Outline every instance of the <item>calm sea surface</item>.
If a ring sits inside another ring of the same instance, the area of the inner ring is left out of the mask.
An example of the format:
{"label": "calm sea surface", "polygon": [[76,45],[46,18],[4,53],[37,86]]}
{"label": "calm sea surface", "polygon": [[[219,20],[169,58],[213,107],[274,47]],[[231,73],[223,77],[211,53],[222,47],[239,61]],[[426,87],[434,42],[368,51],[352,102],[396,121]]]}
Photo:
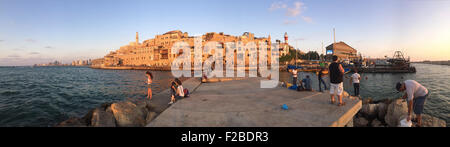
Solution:
{"label": "calm sea surface", "polygon": [[[382,74],[378,73],[373,73],[361,74],[362,79],[361,83],[360,94],[362,98],[372,98],[375,100],[390,99],[402,97],[402,93],[396,93],[395,84],[400,81],[411,79],[417,81],[430,90],[430,95],[425,103],[424,113],[446,120],[448,127],[450,124],[450,66],[442,65],[416,64],[412,64],[417,68],[417,73],[410,73],[404,74],[398,73],[394,74],[390,73],[386,73]],[[304,78],[308,75],[312,78],[312,82],[314,90],[318,90],[318,81],[316,73],[300,73],[299,79]],[[353,86],[350,86],[349,79],[344,79],[344,90],[353,95],[354,93]],[[280,75],[280,80],[289,81],[287,82],[292,83],[291,74],[283,71]],[[325,78],[325,82],[329,82],[329,78]],[[345,76],[349,76],[352,74],[348,74]]]}
{"label": "calm sea surface", "polygon": [[[137,99],[142,99],[146,97],[146,90],[145,82],[146,80],[145,71],[133,70],[100,70],[81,67],[0,67],[0,126],[4,127],[13,126],[51,126],[70,117],[81,117],[91,109],[103,104],[101,103],[123,100],[128,98]],[[425,106],[425,113],[447,120],[447,126],[450,121],[449,113],[450,85],[450,66],[419,64],[415,64],[418,72],[414,74],[362,74],[363,79],[367,76],[368,80],[361,80],[361,96],[365,98],[370,97],[376,99],[395,98],[401,96],[401,94],[395,94],[394,86],[396,82],[408,79],[413,79],[421,83],[432,92]],[[170,72],[162,72],[156,71],[152,73],[155,75],[154,83],[152,87],[154,94],[168,88],[169,81],[173,78]],[[317,76],[311,73],[300,73],[299,78],[311,75],[313,83],[313,88],[318,89]],[[283,71],[280,75],[280,80],[286,80],[290,79],[290,74]],[[350,87],[347,80],[344,85],[346,91],[353,93],[352,87]]]}
{"label": "calm sea surface", "polygon": [[[147,95],[146,80],[145,71],[133,70],[105,70],[93,69],[84,67],[0,67],[0,126],[51,126],[70,117],[81,117],[91,109],[99,106],[103,103],[129,99],[144,99]],[[169,82],[173,77],[170,72],[153,71],[154,78],[152,86],[153,94],[168,88]]]}

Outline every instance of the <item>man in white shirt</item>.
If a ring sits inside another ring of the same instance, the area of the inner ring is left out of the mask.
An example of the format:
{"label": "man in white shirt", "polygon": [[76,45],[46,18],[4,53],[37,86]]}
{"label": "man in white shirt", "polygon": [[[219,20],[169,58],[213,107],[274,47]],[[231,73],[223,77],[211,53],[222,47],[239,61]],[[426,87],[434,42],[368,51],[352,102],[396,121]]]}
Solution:
{"label": "man in white shirt", "polygon": [[351,77],[351,82],[353,83],[355,95],[353,96],[359,96],[360,94],[360,84],[361,76],[359,75],[357,70],[355,69],[354,75],[353,73]]}
{"label": "man in white shirt", "polygon": [[416,81],[412,80],[405,80],[407,81],[397,83],[396,88],[399,92],[405,92],[404,96],[401,98],[406,99],[407,99],[408,103],[408,112],[407,121],[411,121],[411,111],[413,110],[417,117],[417,126],[420,127],[421,125],[421,116],[424,107],[425,101],[429,93],[428,92],[427,88],[426,88]]}

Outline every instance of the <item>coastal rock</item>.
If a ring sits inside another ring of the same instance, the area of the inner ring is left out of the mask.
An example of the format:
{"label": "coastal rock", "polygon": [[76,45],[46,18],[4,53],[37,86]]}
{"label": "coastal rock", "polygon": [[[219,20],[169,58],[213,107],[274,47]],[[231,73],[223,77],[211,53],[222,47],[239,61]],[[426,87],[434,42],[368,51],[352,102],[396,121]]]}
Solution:
{"label": "coastal rock", "polygon": [[378,113],[378,104],[366,104],[362,106],[361,111],[362,115],[367,118],[371,120],[377,117]]}
{"label": "coastal rock", "polygon": [[147,103],[147,106],[146,107],[148,111],[156,112],[157,113],[161,113],[165,110],[165,106],[161,106],[154,103]]}
{"label": "coastal rock", "polygon": [[146,120],[146,124],[149,124],[152,120],[156,118],[157,114],[156,112],[151,112],[147,113],[147,114],[145,122]]}
{"label": "coastal rock", "polygon": [[111,105],[111,109],[116,120],[116,123],[118,127],[140,127],[145,125],[145,120],[146,114],[133,103],[129,101],[123,101],[125,102],[121,102],[115,103]]}
{"label": "coastal rock", "polygon": [[401,118],[407,115],[408,108],[407,107],[407,103],[401,99],[399,99],[392,101],[388,106],[386,115],[385,116],[385,122],[391,127],[397,127],[399,124],[399,120],[400,122]]}
{"label": "coastal rock", "polygon": [[362,117],[357,117],[352,120],[354,120],[353,122],[353,126],[356,127],[367,127],[369,122],[366,118]]}
{"label": "coastal rock", "polygon": [[363,105],[372,103],[373,99],[371,98],[364,98],[366,99],[362,99],[362,103]]}
{"label": "coastal rock", "polygon": [[378,120],[383,121],[385,121],[385,117],[387,112],[387,104],[383,102],[379,103],[378,104],[377,110],[378,112],[377,116]]}
{"label": "coastal rock", "polygon": [[377,120],[379,119],[374,119],[371,123],[371,125],[369,126],[374,127],[384,127],[384,126],[381,121]]}
{"label": "coastal rock", "polygon": [[446,121],[435,117],[429,116],[431,115],[422,114],[422,127],[446,127]]}
{"label": "coastal rock", "polygon": [[94,109],[91,120],[91,122],[90,126],[97,127],[114,127],[116,126],[116,122],[113,114],[111,109],[109,107],[105,110],[101,108],[98,108]]}
{"label": "coastal rock", "polygon": [[82,119],[73,117],[71,118],[70,118],[56,125],[56,127],[87,127],[86,121],[85,123]]}

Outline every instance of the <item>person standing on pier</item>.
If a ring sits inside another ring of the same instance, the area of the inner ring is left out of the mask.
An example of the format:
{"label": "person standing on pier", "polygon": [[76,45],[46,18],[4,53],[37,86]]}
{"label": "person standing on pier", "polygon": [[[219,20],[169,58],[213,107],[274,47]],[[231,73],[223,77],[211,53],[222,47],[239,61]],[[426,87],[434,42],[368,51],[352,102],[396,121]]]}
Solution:
{"label": "person standing on pier", "polygon": [[360,94],[360,83],[361,77],[359,73],[358,75],[358,71],[356,68],[354,71],[354,75],[353,73],[350,79],[351,81],[352,84],[353,82],[354,91],[355,95],[353,96],[359,96]]}
{"label": "person standing on pier", "polygon": [[402,98],[407,99],[408,103],[408,112],[407,121],[411,121],[411,112],[412,110],[416,114],[417,124],[418,127],[421,127],[421,115],[423,111],[425,102],[429,94],[428,89],[421,85],[421,84],[414,80],[405,80],[407,81],[397,83],[396,85],[396,89],[400,92],[404,92],[405,90],[405,93]]}
{"label": "person standing on pier", "polygon": [[335,96],[337,93],[339,103],[338,106],[342,106],[346,104],[342,101],[343,85],[343,80],[344,72],[345,72],[343,67],[342,64],[338,63],[338,58],[335,54],[332,58],[333,62],[329,65],[329,69],[330,85],[331,103],[334,104],[335,102]]}
{"label": "person standing on pier", "polygon": [[323,79],[324,75],[323,74],[324,70],[325,69],[321,68],[318,74],[319,87],[319,91],[322,92],[322,88],[321,87],[323,86],[321,86],[323,83],[325,90],[327,90],[327,86],[324,80]]}
{"label": "person standing on pier", "polygon": [[297,74],[297,68],[295,68],[292,70],[293,78],[293,83],[291,84],[296,85],[297,85],[297,76],[298,72]]}
{"label": "person standing on pier", "polygon": [[148,92],[147,99],[151,100],[152,98],[152,91],[151,87],[153,76],[151,72],[149,71],[146,72],[147,80],[147,84]]}

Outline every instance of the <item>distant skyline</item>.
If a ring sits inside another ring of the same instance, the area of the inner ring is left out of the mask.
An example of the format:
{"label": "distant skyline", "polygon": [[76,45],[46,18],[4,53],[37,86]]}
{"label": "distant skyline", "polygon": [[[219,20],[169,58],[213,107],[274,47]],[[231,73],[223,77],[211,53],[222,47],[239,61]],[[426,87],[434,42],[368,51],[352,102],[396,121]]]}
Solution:
{"label": "distant skyline", "polygon": [[450,60],[450,1],[440,0],[293,0],[151,0],[0,0],[0,66],[15,66],[45,63],[57,60],[69,64],[72,60],[100,58],[112,51],[134,40],[135,32],[139,32],[141,42],[163,33],[174,30],[187,31],[191,37],[211,32],[221,32],[232,35],[241,35],[245,32],[252,32],[257,37],[266,37],[270,34],[274,43],[276,39],[283,40],[284,33],[288,32],[290,44],[305,52],[312,51],[323,53],[322,41],[325,47],[333,42],[333,28],[336,28],[336,41],[343,41],[356,49],[366,57],[377,57],[392,56],[396,50],[402,51],[414,61],[429,60]]}

